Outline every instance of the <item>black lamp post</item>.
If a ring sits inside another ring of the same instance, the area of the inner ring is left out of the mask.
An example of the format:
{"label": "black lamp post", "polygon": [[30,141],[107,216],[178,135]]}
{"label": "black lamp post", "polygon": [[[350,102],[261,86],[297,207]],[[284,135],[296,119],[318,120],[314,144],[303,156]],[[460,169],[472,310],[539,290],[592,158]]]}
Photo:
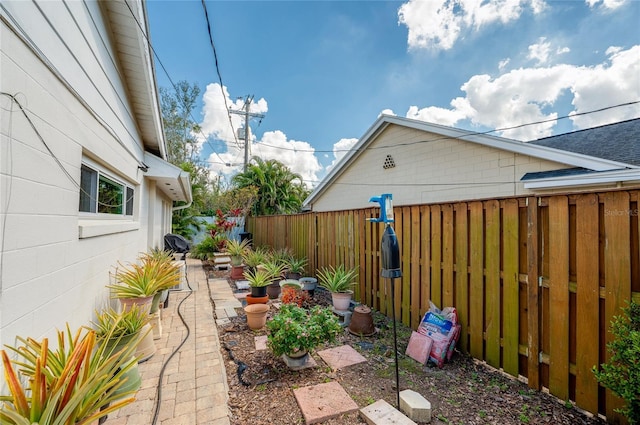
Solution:
{"label": "black lamp post", "polygon": [[373,222],[385,222],[385,228],[381,242],[382,267],[381,276],[390,279],[393,327],[395,364],[396,384],[397,406],[400,410],[399,381],[398,354],[395,303],[395,279],[403,276],[402,275],[400,264],[399,247],[397,237],[393,228],[390,224],[394,221],[393,215],[392,194],[383,194],[379,197],[374,197],[370,198],[370,202],[376,202],[380,203],[380,217],[368,219]]}

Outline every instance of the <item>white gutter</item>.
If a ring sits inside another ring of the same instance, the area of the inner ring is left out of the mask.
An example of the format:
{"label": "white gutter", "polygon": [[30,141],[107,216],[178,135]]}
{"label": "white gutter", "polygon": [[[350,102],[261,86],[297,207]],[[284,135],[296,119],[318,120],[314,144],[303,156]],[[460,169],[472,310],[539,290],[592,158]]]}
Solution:
{"label": "white gutter", "polygon": [[525,189],[550,189],[566,187],[585,186],[590,186],[608,184],[621,182],[635,182],[640,183],[640,168],[616,170],[601,172],[580,174],[580,175],[543,178],[522,181]]}

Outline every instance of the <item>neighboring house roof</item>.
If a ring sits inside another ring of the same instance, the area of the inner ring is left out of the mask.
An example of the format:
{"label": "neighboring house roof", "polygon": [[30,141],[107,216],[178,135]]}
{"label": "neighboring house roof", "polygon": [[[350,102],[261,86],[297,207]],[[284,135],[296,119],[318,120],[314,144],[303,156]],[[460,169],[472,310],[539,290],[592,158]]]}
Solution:
{"label": "neighboring house roof", "polygon": [[[304,208],[309,208],[312,203],[321,196],[344,171],[354,163],[357,159],[378,136],[390,125],[396,125],[440,135],[444,138],[452,138],[469,142],[510,152],[534,157],[568,165],[578,169],[601,172],[616,170],[626,170],[632,168],[634,176],[640,172],[634,163],[625,162],[624,158],[614,157],[600,157],[555,146],[548,146],[531,142],[525,142],[434,124],[412,119],[382,114],[352,148],[330,171],[304,202]],[[529,175],[529,179],[534,180],[540,177]],[[570,178],[574,171],[562,176]],[[545,187],[543,184],[536,187]]]}
{"label": "neighboring house roof", "polygon": [[560,149],[629,164],[640,167],[640,119],[633,119],[602,126],[558,135],[528,142],[537,145]]}

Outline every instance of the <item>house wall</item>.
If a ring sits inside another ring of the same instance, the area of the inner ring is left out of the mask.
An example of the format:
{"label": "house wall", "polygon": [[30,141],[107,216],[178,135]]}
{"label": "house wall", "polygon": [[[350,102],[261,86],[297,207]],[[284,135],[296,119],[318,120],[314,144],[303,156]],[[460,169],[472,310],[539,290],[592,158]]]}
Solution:
{"label": "house wall", "polygon": [[[55,31],[32,2],[4,2],[4,6],[16,23],[1,21],[0,91],[13,95],[22,104],[33,124],[33,128],[15,102],[5,95],[0,95],[0,176],[1,180],[0,227],[1,246],[0,289],[0,344],[16,345],[16,335],[36,338],[51,337],[68,322],[73,330],[90,322],[94,309],[109,302],[106,286],[118,262],[134,261],[139,253],[152,246],[161,246],[162,235],[169,231],[171,202],[148,181],[138,167],[144,152],[111,44],[98,2],[39,2]],[[133,186],[135,190],[134,218],[101,217],[78,213],[80,170],[83,157],[90,158],[111,174]],[[31,39],[26,41],[18,35],[20,27]]]}
{"label": "house wall", "polygon": [[[382,193],[392,193],[394,205],[405,205],[523,195],[531,193],[518,181],[525,173],[567,168],[567,165],[509,152],[469,142],[443,137],[439,135],[399,126],[390,125],[376,139],[337,179],[312,205],[313,211],[329,211],[369,207],[369,197]],[[387,169],[382,168],[388,154],[393,158],[396,167]]]}

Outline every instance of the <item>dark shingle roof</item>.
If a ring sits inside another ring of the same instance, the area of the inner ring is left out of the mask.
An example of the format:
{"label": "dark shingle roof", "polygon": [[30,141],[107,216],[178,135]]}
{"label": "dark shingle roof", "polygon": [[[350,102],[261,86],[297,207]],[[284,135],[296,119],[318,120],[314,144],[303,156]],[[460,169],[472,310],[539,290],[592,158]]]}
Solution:
{"label": "dark shingle roof", "polygon": [[554,148],[633,165],[640,166],[640,118],[563,134],[528,142],[532,144]]}

